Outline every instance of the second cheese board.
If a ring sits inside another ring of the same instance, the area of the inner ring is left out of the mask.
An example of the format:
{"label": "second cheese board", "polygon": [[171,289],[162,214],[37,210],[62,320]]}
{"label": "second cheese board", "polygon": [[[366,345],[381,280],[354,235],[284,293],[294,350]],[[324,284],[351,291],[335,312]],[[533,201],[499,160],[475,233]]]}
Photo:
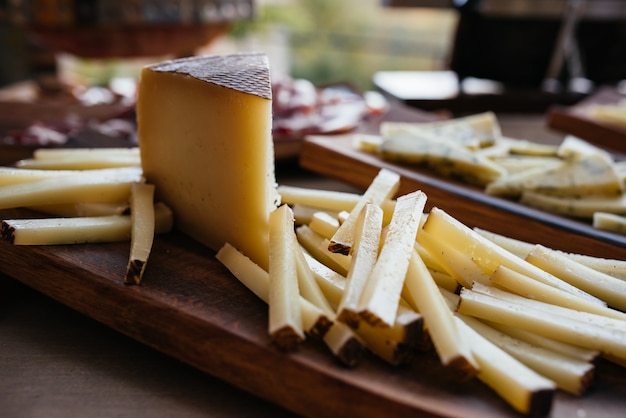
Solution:
{"label": "second cheese board", "polygon": [[448,179],[444,179],[414,165],[393,163],[385,160],[376,155],[356,149],[352,144],[352,135],[346,135],[339,137],[328,138],[317,136],[311,136],[304,142],[300,156],[300,163],[304,168],[363,189],[367,187],[380,169],[385,168],[398,172],[402,177],[399,194],[420,189],[428,195],[427,209],[433,206],[439,206],[466,224],[533,243],[539,243],[566,251],[608,258],[626,259],[626,237],[610,232],[599,230],[582,221],[552,214],[520,204],[514,201],[486,194],[479,188]]}

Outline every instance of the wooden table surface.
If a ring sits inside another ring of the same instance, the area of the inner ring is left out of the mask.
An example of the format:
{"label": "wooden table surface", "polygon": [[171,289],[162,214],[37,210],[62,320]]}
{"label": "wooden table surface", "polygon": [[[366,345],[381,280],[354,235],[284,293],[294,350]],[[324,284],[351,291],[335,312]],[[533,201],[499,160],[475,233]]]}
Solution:
{"label": "wooden table surface", "polygon": [[[293,414],[164,355],[114,331],[34,291],[9,277],[0,275],[0,417],[65,417],[98,416],[185,417],[206,416],[219,417],[260,416],[287,417]],[[546,129],[543,115],[529,116],[501,115],[500,119],[505,135],[551,142],[559,141],[562,136]],[[303,171],[293,164],[280,163],[277,173],[279,183],[351,191],[350,186]]]}

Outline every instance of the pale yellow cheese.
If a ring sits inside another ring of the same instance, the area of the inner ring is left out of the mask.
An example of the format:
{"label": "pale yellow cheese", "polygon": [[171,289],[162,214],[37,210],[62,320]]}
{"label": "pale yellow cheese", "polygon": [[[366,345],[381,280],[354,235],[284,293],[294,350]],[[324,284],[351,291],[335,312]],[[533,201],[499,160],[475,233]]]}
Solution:
{"label": "pale yellow cheese", "polygon": [[277,200],[271,131],[271,90],[268,59],[264,54],[249,53],[224,56],[201,56],[162,62],[143,69],[137,107],[138,132],[142,166],[148,182],[156,184],[157,199],[165,201],[173,210],[176,228],[216,251],[227,241],[264,268],[268,267],[268,226],[269,214],[276,206]]}

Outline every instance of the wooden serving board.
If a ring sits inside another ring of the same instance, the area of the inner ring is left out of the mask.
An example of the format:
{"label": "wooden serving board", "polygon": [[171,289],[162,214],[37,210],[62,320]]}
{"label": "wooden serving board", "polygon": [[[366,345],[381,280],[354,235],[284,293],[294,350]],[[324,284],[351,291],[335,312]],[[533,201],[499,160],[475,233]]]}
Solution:
{"label": "wooden serving board", "polygon": [[[294,353],[283,353],[273,346],[267,335],[267,307],[233,277],[214,257],[212,252],[178,232],[158,236],[141,286],[122,285],[130,243],[45,246],[14,246],[4,241],[0,242],[0,270],[7,275],[116,330],[160,351],[254,394],[304,416],[365,417],[395,416],[472,417],[514,417],[518,415],[493,392],[477,380],[459,381],[454,374],[443,369],[433,353],[419,353],[409,364],[393,367],[368,354],[357,367],[350,369],[340,365],[319,341],[308,340]],[[608,363],[600,363],[596,380],[587,394],[577,398],[558,392],[551,417],[570,417],[582,410],[589,416],[620,417],[626,405],[626,374],[623,369]],[[20,210],[0,211],[2,219],[31,216],[28,212]],[[449,200],[447,206],[455,206],[455,200]]]}
{"label": "wooden serving board", "polygon": [[438,206],[469,226],[481,228],[515,238],[567,251],[610,258],[626,259],[626,237],[594,228],[588,223],[555,215],[484,193],[481,189],[443,178],[411,165],[402,165],[386,161],[375,155],[354,149],[350,134],[339,137],[329,138],[311,136],[304,142],[300,157],[300,163],[302,167],[326,176],[344,181],[365,190],[382,167],[396,171],[402,176],[399,194],[421,189],[428,195],[427,210],[433,206]]}
{"label": "wooden serving board", "polygon": [[585,139],[590,142],[620,153],[626,154],[626,127],[599,120],[592,117],[587,113],[590,106],[597,105],[616,104],[622,100],[626,99],[626,95],[620,94],[616,89],[607,87],[601,89],[596,93],[583,100],[575,105],[567,107],[559,106],[552,108],[548,113],[547,123],[550,128]]}

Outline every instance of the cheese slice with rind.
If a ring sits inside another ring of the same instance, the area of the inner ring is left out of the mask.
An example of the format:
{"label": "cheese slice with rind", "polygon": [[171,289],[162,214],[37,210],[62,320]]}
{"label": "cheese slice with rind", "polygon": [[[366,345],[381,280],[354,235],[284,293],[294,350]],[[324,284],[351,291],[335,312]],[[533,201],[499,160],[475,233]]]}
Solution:
{"label": "cheese slice with rind", "polygon": [[175,227],[210,248],[216,251],[227,241],[264,268],[268,267],[268,226],[269,214],[276,206],[279,199],[276,190],[271,129],[271,90],[268,58],[261,52],[220,56],[200,56],[167,61],[143,68],[137,107],[138,135],[143,170],[148,181],[156,185],[157,198],[164,201],[174,210]]}

